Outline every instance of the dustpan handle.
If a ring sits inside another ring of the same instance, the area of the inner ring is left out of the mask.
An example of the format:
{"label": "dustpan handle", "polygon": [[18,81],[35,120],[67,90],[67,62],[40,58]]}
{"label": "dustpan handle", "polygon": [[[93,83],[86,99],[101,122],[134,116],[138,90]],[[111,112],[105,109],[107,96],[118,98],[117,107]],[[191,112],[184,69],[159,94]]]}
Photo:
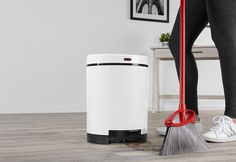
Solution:
{"label": "dustpan handle", "polygon": [[179,63],[180,67],[180,90],[179,101],[180,107],[178,108],[182,110],[186,109],[185,102],[185,56],[186,50],[185,52],[186,47],[185,43],[186,29],[186,0],[180,0],[180,65]]}

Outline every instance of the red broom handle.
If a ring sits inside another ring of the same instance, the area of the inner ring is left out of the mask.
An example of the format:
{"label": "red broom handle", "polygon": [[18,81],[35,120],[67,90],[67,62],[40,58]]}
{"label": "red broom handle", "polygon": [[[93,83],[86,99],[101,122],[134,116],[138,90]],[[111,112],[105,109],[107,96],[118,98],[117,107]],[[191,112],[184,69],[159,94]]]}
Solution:
{"label": "red broom handle", "polygon": [[184,110],[186,109],[185,102],[185,51],[185,36],[186,26],[185,22],[186,12],[186,0],[180,0],[180,68],[180,94],[179,99],[180,109]]}
{"label": "red broom handle", "polygon": [[[179,100],[179,106],[178,110],[169,116],[165,121],[165,125],[168,127],[174,126],[176,127],[183,126],[189,123],[194,123],[195,121],[195,114],[193,110],[187,110],[185,102],[185,76],[186,78],[185,69],[185,65],[186,45],[186,37],[185,39],[186,33],[186,0],[180,0],[180,63],[179,67],[180,71],[180,84],[179,89],[180,87]],[[180,122],[177,123],[173,122],[175,118],[178,114],[179,116]]]}
{"label": "red broom handle", "polygon": [[[194,123],[195,121],[195,114],[193,110],[187,110],[185,102],[185,76],[186,78],[185,69],[185,65],[186,45],[186,21],[186,0],[180,0],[180,63],[179,67],[180,71],[180,84],[179,103],[179,109],[168,117],[165,121],[165,125],[169,127],[172,126],[178,127],[179,126],[183,126],[189,123]],[[173,122],[175,118],[178,114],[179,116],[180,122],[178,123]]]}

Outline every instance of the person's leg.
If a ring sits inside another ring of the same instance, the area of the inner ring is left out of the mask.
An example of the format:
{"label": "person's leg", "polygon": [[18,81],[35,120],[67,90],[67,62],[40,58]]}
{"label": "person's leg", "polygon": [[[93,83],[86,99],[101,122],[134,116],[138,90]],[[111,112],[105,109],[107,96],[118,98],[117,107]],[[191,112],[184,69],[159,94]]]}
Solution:
{"label": "person's leg", "polygon": [[[206,8],[206,0],[187,0],[186,3],[186,105],[188,109],[192,109],[196,114],[197,115],[199,114],[198,109],[197,90],[198,76],[198,72],[196,62],[194,58],[191,50],[194,42],[199,35],[206,26],[208,22],[208,18]],[[180,40],[180,24],[179,19],[180,17],[179,10],[172,30],[169,42],[169,47],[174,58],[177,72],[179,79],[179,66],[180,44],[179,46]]]}
{"label": "person's leg", "polygon": [[211,30],[212,38],[217,48],[219,55],[221,69],[223,85],[225,97],[225,115],[226,115],[232,118],[236,118],[236,0],[207,0],[207,7],[209,19]]}
{"label": "person's leg", "polygon": [[208,141],[215,142],[223,142],[236,141],[236,122],[232,119],[236,119],[236,11],[236,0],[206,0],[208,16],[211,29],[212,38],[215,44],[219,54],[220,63],[222,76],[223,85],[225,97],[225,116],[218,116],[213,118],[213,121],[218,125],[212,128],[211,130],[202,136]]}

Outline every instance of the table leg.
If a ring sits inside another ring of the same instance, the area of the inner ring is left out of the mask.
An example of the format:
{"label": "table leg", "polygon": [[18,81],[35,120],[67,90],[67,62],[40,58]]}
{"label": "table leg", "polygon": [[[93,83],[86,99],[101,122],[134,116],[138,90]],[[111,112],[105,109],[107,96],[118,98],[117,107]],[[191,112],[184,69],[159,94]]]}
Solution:
{"label": "table leg", "polygon": [[159,88],[160,84],[160,60],[158,59],[156,59],[156,70],[157,68],[156,75],[156,92],[155,90],[156,94],[156,104],[157,106],[156,111],[160,111],[160,86]]}
{"label": "table leg", "polygon": [[160,107],[159,109],[160,104],[159,89],[159,59],[154,56],[153,59],[153,81],[152,86],[153,84],[152,89],[152,113],[157,112],[155,111],[160,111]]}

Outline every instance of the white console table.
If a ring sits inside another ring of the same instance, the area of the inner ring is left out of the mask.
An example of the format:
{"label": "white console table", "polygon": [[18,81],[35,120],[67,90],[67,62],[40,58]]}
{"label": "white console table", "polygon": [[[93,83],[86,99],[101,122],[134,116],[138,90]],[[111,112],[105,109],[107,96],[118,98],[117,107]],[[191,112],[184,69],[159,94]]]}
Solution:
{"label": "white console table", "polygon": [[[159,111],[160,111],[160,99],[176,99],[180,96],[178,95],[162,95],[160,94],[159,83],[159,65],[160,61],[171,60],[173,60],[173,57],[168,47],[154,47],[150,49],[154,50],[153,51],[153,76],[152,95],[152,112]],[[217,60],[219,59],[217,49],[214,47],[216,46],[193,46],[192,51],[194,56],[196,60]],[[198,99],[224,99],[224,96],[216,95],[200,95],[199,94]]]}

